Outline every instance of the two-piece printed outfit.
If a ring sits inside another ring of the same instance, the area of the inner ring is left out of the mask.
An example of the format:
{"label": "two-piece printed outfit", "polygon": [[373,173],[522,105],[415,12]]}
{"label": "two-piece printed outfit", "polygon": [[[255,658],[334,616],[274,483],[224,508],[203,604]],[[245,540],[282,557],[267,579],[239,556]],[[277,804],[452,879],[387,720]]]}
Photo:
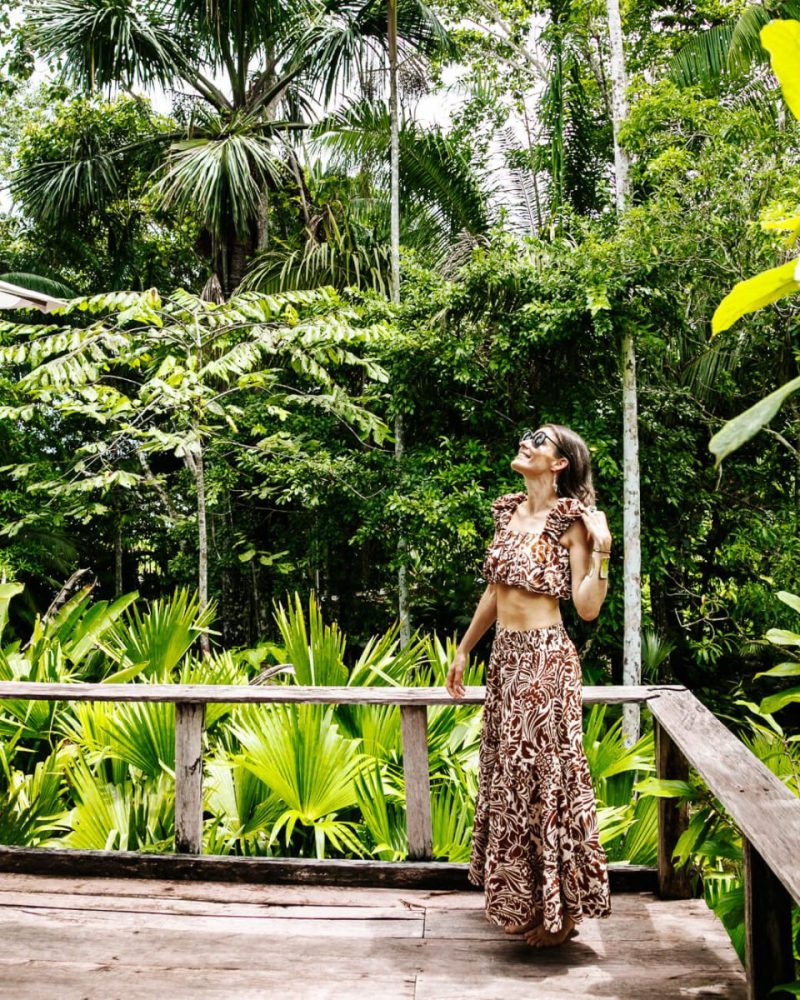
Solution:
{"label": "two-piece printed outfit", "polygon": [[[468,879],[485,890],[485,917],[494,924],[525,923],[541,912],[545,932],[560,931],[566,910],[577,924],[584,917],[602,917],[611,914],[606,854],[600,843],[595,798],[583,742],[582,713],[582,676],[577,650],[562,624],[526,630],[513,630],[497,625],[486,677],[486,693],[479,754],[479,780]],[[569,550],[558,540],[585,509],[578,499],[563,496],[550,511],[541,533],[513,531],[507,524],[527,495],[523,492],[501,496],[491,505],[497,530],[484,562],[484,577],[488,583],[497,582],[566,599],[572,595]]]}

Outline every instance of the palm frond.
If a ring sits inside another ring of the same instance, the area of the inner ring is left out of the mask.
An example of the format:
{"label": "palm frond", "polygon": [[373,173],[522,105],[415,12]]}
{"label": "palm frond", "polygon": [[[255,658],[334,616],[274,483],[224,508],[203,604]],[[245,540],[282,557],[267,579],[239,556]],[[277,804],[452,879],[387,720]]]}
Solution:
{"label": "palm frond", "polygon": [[146,847],[163,851],[170,850],[174,841],[174,783],[170,775],[162,774],[155,782],[137,783],[130,782],[111,783],[94,773],[83,759],[79,758],[68,773],[76,798],[76,804],[70,813],[67,823],[69,831],[60,843],[71,848],[89,850],[138,850]]}
{"label": "palm frond", "polygon": [[246,122],[239,132],[231,131],[225,123],[219,122],[215,133],[178,142],[171,147],[163,175],[154,186],[153,193],[156,200],[163,208],[193,214],[213,233],[223,236],[228,219],[240,235],[247,234],[260,209],[262,193],[270,182],[277,182],[285,167],[275,151],[274,141],[248,129]]}
{"label": "palm frond", "polygon": [[93,148],[76,148],[71,160],[46,160],[19,167],[12,172],[10,179],[11,194],[29,215],[44,223],[58,225],[86,212],[95,210],[116,199],[121,194],[121,180],[112,154]]}
{"label": "palm frond", "polygon": [[274,616],[284,644],[284,659],[294,667],[295,683],[303,685],[344,685],[347,679],[347,669],[344,663],[346,640],[338,626],[325,624],[318,604],[312,591],[308,600],[308,624],[306,624],[306,614],[299,594],[295,593],[292,601],[287,602],[286,608],[280,603],[276,604]]}
{"label": "palm frond", "polygon": [[714,26],[691,37],[687,43],[680,49],[671,62],[669,76],[680,86],[687,87],[699,83],[704,84],[719,80],[727,69],[731,43],[735,28],[734,24],[727,23]]}
{"label": "palm frond", "polygon": [[25,272],[9,272],[0,274],[0,281],[7,282],[32,291],[37,291],[54,297],[71,298],[75,297],[77,293],[70,287],[56,280],[39,275]]}
{"label": "palm frond", "polygon": [[180,47],[166,22],[158,18],[156,5],[138,3],[134,0],[38,0],[29,9],[27,21],[31,32],[32,43],[40,52],[61,62],[65,76],[86,91],[113,85],[129,87],[154,83],[166,86],[176,78],[182,59]]}
{"label": "palm frond", "polygon": [[[401,197],[412,213],[417,205],[427,206],[434,213],[441,227],[451,236],[465,230],[474,233],[484,232],[488,224],[485,193],[471,166],[463,148],[438,129],[423,130],[412,121],[402,121],[400,131],[400,175]],[[321,122],[312,132],[314,141],[325,147],[331,157],[331,167],[346,170],[356,165],[369,169],[388,187],[389,146],[390,142],[389,117],[385,105],[362,101],[352,103]]]}
{"label": "palm frond", "polygon": [[285,811],[271,829],[270,844],[284,829],[287,846],[297,822],[314,834],[318,856],[322,856],[326,839],[339,851],[345,847],[361,852],[361,845],[354,839],[348,822],[336,820],[337,813],[356,804],[354,779],[363,764],[363,755],[357,751],[358,741],[344,738],[333,721],[333,707],[313,704],[255,706],[239,711],[231,725],[231,732],[240,740],[243,750],[241,760],[285,805]]}
{"label": "palm frond", "polygon": [[760,31],[772,18],[781,17],[797,19],[800,15],[800,2],[796,0],[784,0],[777,9],[756,3],[746,8],[735,21],[715,25],[692,36],[673,58],[670,67],[670,77],[681,86],[716,84],[724,75],[745,75],[755,66],[768,63],[768,54],[761,45]]}
{"label": "palm frond", "polygon": [[361,245],[345,242],[342,238],[339,242],[308,240],[303,248],[293,250],[275,245],[255,255],[252,264],[240,286],[242,290],[250,289],[266,292],[314,288],[326,285],[342,290],[348,288],[371,289],[386,296],[389,282],[390,258],[388,245]]}
{"label": "palm frond", "polygon": [[187,588],[179,588],[169,597],[152,601],[143,613],[135,604],[124,619],[112,627],[103,641],[103,647],[113,662],[119,665],[120,671],[105,677],[106,683],[126,681],[140,674],[168,680],[172,671],[177,667],[198,637],[208,630],[214,614],[214,608],[210,605],[201,611],[197,595],[189,592]]}
{"label": "palm frond", "polygon": [[[339,0],[328,4],[325,17],[309,28],[299,47],[306,55],[312,79],[320,89],[324,102],[329,104],[336,91],[352,95],[355,81],[363,82],[377,71],[382,71],[387,47],[388,29],[386,4],[379,0]],[[455,53],[454,39],[430,7],[418,0],[399,0],[397,7],[397,25],[399,57],[402,63],[422,54],[447,56]]]}

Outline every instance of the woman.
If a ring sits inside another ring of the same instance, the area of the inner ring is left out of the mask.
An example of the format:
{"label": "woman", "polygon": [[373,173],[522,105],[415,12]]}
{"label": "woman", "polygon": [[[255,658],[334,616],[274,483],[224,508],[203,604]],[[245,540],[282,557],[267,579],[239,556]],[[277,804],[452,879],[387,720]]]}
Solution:
{"label": "woman", "polygon": [[579,436],[564,425],[548,424],[523,434],[511,467],[524,478],[526,492],[503,495],[491,504],[497,530],[483,566],[487,586],[446,677],[448,692],[456,699],[464,696],[463,675],[469,652],[496,619],[497,625],[486,677],[486,692],[479,758],[479,784],[468,879],[485,888],[486,918],[537,947],[555,946],[577,933],[576,924],[583,918],[611,914],[606,855],[599,841],[595,798],[582,740],[581,670],[577,652],[561,621],[559,599],[572,597],[577,612],[584,620],[596,619],[606,595],[611,538],[605,515],[595,508],[589,449]]}

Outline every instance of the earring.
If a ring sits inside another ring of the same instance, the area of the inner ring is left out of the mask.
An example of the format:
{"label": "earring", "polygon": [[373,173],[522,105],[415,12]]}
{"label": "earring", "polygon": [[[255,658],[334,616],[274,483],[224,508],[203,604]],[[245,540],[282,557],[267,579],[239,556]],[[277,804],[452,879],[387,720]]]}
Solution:
{"label": "earring", "polygon": [[558,475],[554,473],[553,482],[553,489],[556,494],[558,494]]}

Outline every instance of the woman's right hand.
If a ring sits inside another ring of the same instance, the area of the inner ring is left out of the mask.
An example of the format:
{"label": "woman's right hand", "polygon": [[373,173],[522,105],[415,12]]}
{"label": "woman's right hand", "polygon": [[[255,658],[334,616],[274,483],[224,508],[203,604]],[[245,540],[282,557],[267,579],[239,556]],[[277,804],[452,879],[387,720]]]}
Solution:
{"label": "woman's right hand", "polygon": [[463,683],[463,676],[467,661],[467,655],[459,651],[455,655],[451,665],[447,676],[446,687],[451,696],[456,699],[462,697],[465,693],[465,689]]}

